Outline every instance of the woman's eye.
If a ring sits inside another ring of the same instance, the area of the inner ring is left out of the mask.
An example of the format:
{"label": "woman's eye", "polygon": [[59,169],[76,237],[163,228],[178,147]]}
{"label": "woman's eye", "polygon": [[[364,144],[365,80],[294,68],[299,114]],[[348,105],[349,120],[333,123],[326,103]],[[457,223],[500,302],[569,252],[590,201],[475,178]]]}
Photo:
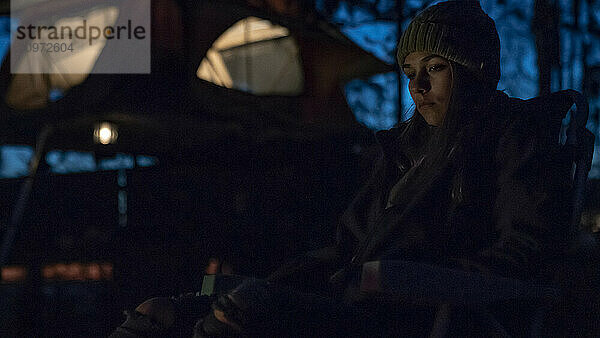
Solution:
{"label": "woman's eye", "polygon": [[444,69],[445,69],[445,65],[440,64],[436,64],[429,67],[428,70],[430,72],[440,71]]}
{"label": "woman's eye", "polygon": [[411,80],[415,77],[415,74],[413,73],[408,73],[406,74],[405,74],[408,79]]}

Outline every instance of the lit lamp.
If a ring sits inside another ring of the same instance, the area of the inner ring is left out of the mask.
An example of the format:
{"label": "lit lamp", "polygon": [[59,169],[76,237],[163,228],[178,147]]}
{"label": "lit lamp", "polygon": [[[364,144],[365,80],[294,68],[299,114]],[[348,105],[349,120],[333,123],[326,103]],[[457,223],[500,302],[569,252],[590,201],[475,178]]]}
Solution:
{"label": "lit lamp", "polygon": [[118,137],[117,127],[113,124],[108,122],[103,122],[98,124],[97,124],[94,130],[94,139],[95,143],[98,143],[106,145],[115,143]]}

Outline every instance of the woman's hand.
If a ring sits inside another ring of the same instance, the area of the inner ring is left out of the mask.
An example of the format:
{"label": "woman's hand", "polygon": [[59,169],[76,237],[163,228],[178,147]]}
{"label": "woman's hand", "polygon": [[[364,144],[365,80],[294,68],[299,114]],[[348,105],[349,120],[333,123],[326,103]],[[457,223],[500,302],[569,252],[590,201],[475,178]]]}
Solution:
{"label": "woman's hand", "polygon": [[213,311],[197,323],[196,328],[197,336],[213,336],[217,335],[222,336],[236,335],[241,332],[252,335],[250,332],[261,332],[263,324],[269,326],[268,321],[274,314],[268,312],[277,307],[273,305],[273,295],[267,282],[262,280],[248,279],[227,294],[220,296],[212,305]]}
{"label": "woman's hand", "polygon": [[175,305],[172,299],[165,297],[155,297],[147,300],[138,306],[135,311],[140,313],[148,317],[165,328],[169,328],[174,324],[176,317],[176,312]]}
{"label": "woman's hand", "polygon": [[[241,326],[237,323],[235,323],[228,319],[224,309],[221,308],[217,305],[213,304],[213,311],[197,322],[194,328],[194,337],[211,337],[216,336],[225,337],[236,336],[242,331]],[[221,304],[226,299],[226,303],[229,299],[228,295],[224,295],[219,298],[225,297],[221,300]]]}
{"label": "woman's hand", "polygon": [[214,308],[213,313],[216,319],[222,323],[227,325],[237,331],[241,331],[241,329],[239,325],[228,320],[225,315],[223,311],[216,309],[215,310]]}

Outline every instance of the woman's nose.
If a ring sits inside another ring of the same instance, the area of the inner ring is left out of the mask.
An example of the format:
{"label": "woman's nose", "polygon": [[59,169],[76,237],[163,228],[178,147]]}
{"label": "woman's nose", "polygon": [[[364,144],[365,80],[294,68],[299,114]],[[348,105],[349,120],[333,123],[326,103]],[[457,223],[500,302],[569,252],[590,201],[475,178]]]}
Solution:
{"label": "woman's nose", "polygon": [[420,93],[424,93],[430,90],[431,86],[429,76],[430,75],[426,73],[428,72],[420,72],[416,74],[416,75],[413,82],[413,90],[416,92]]}

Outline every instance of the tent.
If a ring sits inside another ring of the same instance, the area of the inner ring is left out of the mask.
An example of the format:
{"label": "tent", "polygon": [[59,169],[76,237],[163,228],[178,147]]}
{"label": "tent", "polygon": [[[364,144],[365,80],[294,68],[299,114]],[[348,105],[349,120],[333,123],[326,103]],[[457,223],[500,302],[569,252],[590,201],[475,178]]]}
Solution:
{"label": "tent", "polygon": [[[318,19],[314,13],[289,9],[293,1],[186,1],[161,0],[152,2],[151,74],[104,74],[88,73],[101,65],[112,62],[106,41],[99,41],[75,54],[62,53],[46,54],[13,50],[10,56],[21,55],[15,67],[26,66],[33,70],[49,69],[41,74],[10,74],[10,57],[6,58],[0,71],[2,103],[0,116],[8,130],[2,133],[2,142],[32,144],[43,125],[50,123],[56,128],[49,141],[54,147],[74,147],[95,150],[90,131],[100,121],[111,121],[120,127],[119,148],[130,151],[164,152],[174,143],[200,144],[216,130],[232,129],[258,134],[304,134],[303,128],[335,131],[360,129],[345,100],[342,83],[351,79],[389,71],[391,67],[355,45],[334,27]],[[134,4],[145,1],[96,1],[90,8],[87,0],[65,2],[35,1],[21,12],[42,22],[67,25],[70,19],[82,16],[101,25],[120,21],[119,3]],[[185,140],[169,138],[179,130],[191,138]],[[228,63],[229,69],[224,73],[224,62]],[[254,25],[256,29],[243,29]]]}

